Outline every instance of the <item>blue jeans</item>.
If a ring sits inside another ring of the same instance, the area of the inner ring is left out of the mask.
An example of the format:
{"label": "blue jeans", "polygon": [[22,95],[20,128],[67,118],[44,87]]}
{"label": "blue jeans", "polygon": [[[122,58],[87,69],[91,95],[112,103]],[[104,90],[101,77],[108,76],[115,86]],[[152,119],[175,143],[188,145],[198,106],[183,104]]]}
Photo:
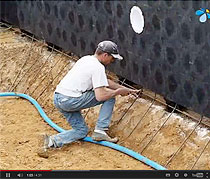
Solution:
{"label": "blue jeans", "polygon": [[57,108],[65,117],[72,128],[71,130],[68,130],[52,136],[50,136],[53,142],[55,147],[60,147],[64,145],[83,138],[87,136],[88,132],[88,128],[82,115],[81,114],[80,110],[83,109],[93,107],[102,104],[97,122],[95,128],[101,130],[107,130],[111,121],[111,118],[113,110],[115,103],[115,98],[112,98],[106,101],[100,101],[102,102],[97,101],[95,95],[94,91],[88,91],[84,93],[79,97],[71,97],[67,96],[57,93],[54,94],[54,103]]}

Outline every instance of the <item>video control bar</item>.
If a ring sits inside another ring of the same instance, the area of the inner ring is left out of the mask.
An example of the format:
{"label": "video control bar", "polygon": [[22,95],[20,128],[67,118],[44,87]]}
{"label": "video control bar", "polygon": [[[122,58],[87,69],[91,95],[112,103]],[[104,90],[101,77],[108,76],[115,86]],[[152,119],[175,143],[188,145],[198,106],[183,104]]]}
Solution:
{"label": "video control bar", "polygon": [[73,179],[84,178],[93,178],[101,179],[99,178],[108,179],[117,178],[121,179],[126,178],[149,178],[153,179],[153,178],[169,179],[192,178],[190,179],[197,178],[206,179],[210,178],[209,175],[210,171],[206,170],[163,170],[159,171],[149,170],[78,170],[58,171],[54,170],[50,171],[50,170],[46,171],[38,170],[1,170],[1,174],[0,178],[41,178],[39,179],[48,178],[69,178]]}

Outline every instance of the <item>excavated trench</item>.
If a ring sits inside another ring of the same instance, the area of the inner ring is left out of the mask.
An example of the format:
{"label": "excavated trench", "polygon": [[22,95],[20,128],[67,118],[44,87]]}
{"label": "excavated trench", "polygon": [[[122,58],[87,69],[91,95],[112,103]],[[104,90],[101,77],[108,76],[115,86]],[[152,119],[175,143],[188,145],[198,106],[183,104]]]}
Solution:
{"label": "excavated trench", "polygon": [[[188,170],[193,169],[206,170],[210,170],[210,130],[207,118],[196,114],[192,116],[189,112],[183,113],[175,113],[176,107],[171,113],[166,111],[163,102],[162,97],[143,88],[143,93],[137,98],[133,96],[117,97],[110,130],[111,135],[119,136],[120,140],[118,144],[129,148],[154,161],[171,170]],[[88,170],[106,169],[117,170],[150,170],[151,168],[144,164],[124,154],[106,147],[101,146],[81,141],[76,142],[65,146],[60,149],[50,150],[50,157],[47,159],[39,158],[36,153],[37,145],[37,136],[41,133],[55,134],[56,133],[40,116],[34,107],[30,102],[19,98],[11,97],[0,98],[0,127],[1,131],[0,140],[0,169],[31,169]],[[69,129],[70,127],[61,114],[54,108],[53,101],[53,93],[56,86],[63,77],[74,64],[77,59],[75,56],[69,56],[54,49],[49,47],[44,42],[28,37],[18,30],[2,26],[1,25],[0,34],[0,92],[15,92],[28,94],[37,100],[49,117],[57,124],[65,129]],[[100,106],[81,111],[85,117],[90,130],[89,135],[91,135],[93,129],[97,118]],[[107,72],[107,75],[111,78],[117,80],[114,74]]]}

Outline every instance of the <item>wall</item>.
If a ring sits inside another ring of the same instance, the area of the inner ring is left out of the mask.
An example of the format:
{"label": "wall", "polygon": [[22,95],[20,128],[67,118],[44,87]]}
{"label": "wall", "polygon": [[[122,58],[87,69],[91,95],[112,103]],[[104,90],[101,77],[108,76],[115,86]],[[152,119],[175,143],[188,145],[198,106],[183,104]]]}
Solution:
{"label": "wall", "polygon": [[[206,116],[210,117],[210,19],[203,23],[199,22],[199,16],[194,15],[197,9],[206,8],[210,9],[210,1],[134,1],[80,1],[1,1],[1,19],[17,26],[36,35],[37,37],[43,38],[47,41],[61,47],[66,51],[70,51],[79,56],[93,53],[98,42],[107,39],[115,41],[119,47],[120,52],[126,60],[114,63],[109,69],[119,75],[127,79],[152,90],[179,104],[192,109],[197,112]],[[134,5],[140,7],[144,15],[145,25],[144,31],[140,34],[135,33],[131,26],[129,18],[130,10]],[[12,13],[8,13],[13,9]]]}

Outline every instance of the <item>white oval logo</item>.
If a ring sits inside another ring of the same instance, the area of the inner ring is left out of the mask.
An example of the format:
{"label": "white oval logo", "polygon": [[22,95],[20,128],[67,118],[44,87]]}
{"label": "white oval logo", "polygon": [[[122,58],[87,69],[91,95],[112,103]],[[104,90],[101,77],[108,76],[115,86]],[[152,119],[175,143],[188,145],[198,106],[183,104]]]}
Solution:
{"label": "white oval logo", "polygon": [[144,17],[140,8],[136,6],[133,6],[131,9],[130,15],[130,19],[131,25],[134,31],[139,34],[143,31],[144,25]]}

